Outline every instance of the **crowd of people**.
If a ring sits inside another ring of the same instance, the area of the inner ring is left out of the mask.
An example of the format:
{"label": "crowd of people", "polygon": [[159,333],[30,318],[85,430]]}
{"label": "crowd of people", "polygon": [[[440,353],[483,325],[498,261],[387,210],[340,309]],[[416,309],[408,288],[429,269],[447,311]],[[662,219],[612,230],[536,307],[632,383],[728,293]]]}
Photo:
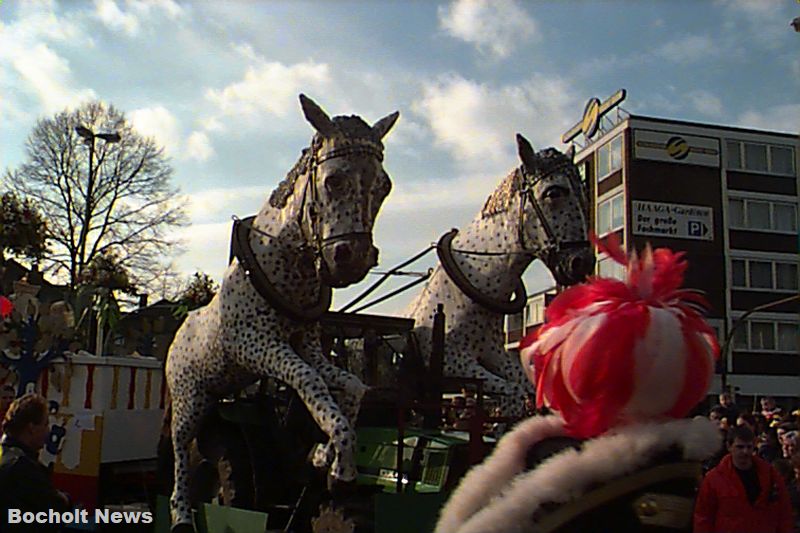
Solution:
{"label": "crowd of people", "polygon": [[800,424],[800,410],[789,412],[782,409],[771,396],[760,399],[761,409],[751,411],[737,406],[732,395],[726,392],[719,395],[719,403],[710,409],[708,417],[718,425],[719,430],[724,436],[723,447],[704,463],[704,476],[695,507],[695,532],[700,533],[707,531],[776,531],[781,533],[800,532],[800,451],[797,446]]}

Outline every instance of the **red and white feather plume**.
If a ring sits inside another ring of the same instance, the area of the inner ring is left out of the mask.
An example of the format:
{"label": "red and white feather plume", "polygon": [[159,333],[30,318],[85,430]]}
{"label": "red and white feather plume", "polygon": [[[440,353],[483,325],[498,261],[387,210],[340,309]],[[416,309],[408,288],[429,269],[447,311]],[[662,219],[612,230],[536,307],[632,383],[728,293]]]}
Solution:
{"label": "red and white feather plume", "polygon": [[708,307],[706,300],[696,291],[681,289],[687,264],[682,253],[663,248],[652,250],[648,245],[640,259],[634,251],[628,259],[614,236],[604,245],[593,237],[595,244],[613,260],[627,266],[626,281],[594,277],[587,283],[571,287],[556,297],[546,310],[546,323],[519,344],[522,364],[536,388],[538,407],[546,405],[560,412],[571,435],[581,438],[591,438],[617,426],[635,422],[684,417],[705,396],[713,374],[714,363],[719,356],[719,346],[712,328],[703,319],[701,310]]}

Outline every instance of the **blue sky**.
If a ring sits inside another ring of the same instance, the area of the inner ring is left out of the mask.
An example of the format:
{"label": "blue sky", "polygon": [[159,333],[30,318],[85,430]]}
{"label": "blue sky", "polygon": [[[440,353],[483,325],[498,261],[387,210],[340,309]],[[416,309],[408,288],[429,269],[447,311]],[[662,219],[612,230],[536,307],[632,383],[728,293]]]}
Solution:
{"label": "blue sky", "polygon": [[[629,93],[622,107],[636,114],[793,132],[800,130],[800,36],[788,25],[800,12],[798,0],[530,1],[499,0],[413,1],[142,1],[112,0],[45,2],[2,0],[0,8],[0,171],[22,162],[25,140],[36,120],[95,97],[123,110],[141,133],[154,136],[165,147],[175,169],[175,182],[187,197],[192,224],[180,232],[187,252],[175,258],[176,267],[187,274],[200,269],[219,279],[225,269],[231,216],[255,213],[310,140],[312,130],[300,111],[297,94],[304,91],[331,114],[359,114],[371,123],[397,109],[402,116],[386,140],[386,166],[395,184],[375,226],[383,270],[414,254],[450,228],[464,225],[477,213],[486,197],[516,163],[514,133],[521,132],[538,148],[560,146],[559,135],[579,119],[587,98],[607,96],[623,86]],[[551,279],[537,263],[526,276],[529,292],[549,286]],[[409,298],[404,296],[374,309],[380,312],[396,313]],[[335,307],[347,301],[358,289],[338,292]],[[424,271],[432,258],[415,266]]]}

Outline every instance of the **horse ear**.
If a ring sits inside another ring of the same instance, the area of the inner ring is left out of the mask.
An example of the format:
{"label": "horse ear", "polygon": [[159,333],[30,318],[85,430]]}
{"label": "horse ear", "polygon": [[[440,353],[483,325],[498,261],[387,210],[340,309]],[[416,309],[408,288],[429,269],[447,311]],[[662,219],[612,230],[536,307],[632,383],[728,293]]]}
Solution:
{"label": "horse ear", "polygon": [[572,162],[574,161],[575,153],[575,148],[574,144],[570,144],[570,145],[565,154],[568,159]]}
{"label": "horse ear", "polygon": [[395,111],[395,112],[381,119],[372,126],[372,129],[377,138],[381,139],[388,133],[395,123],[399,116],[399,112]]}
{"label": "horse ear", "polygon": [[534,170],[537,166],[535,153],[530,143],[525,137],[518,133],[517,132],[516,137],[518,148],[518,154],[523,165],[529,172]]}
{"label": "horse ear", "polygon": [[315,129],[317,131],[324,136],[329,136],[334,132],[335,126],[327,114],[312,100],[303,94],[300,94],[299,97],[302,109],[307,120]]}

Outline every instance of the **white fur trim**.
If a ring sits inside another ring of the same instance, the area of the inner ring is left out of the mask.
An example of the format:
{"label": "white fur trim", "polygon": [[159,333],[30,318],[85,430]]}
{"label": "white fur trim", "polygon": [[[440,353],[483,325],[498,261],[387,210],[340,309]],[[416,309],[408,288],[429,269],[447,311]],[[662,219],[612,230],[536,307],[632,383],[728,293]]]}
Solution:
{"label": "white fur trim", "polygon": [[683,449],[683,459],[699,461],[711,456],[719,449],[721,437],[715,424],[705,418],[686,419],[626,426],[585,442],[581,451],[568,449],[550,458],[533,470],[522,473],[527,452],[532,445],[544,438],[563,434],[563,423],[559,417],[531,418],[518,426],[499,442],[493,454],[466,476],[442,510],[436,533],[508,533],[530,529],[532,515],[539,506],[548,502],[567,502],[580,497],[591,484],[605,482],[633,472],[644,466],[656,455],[677,444]]}

